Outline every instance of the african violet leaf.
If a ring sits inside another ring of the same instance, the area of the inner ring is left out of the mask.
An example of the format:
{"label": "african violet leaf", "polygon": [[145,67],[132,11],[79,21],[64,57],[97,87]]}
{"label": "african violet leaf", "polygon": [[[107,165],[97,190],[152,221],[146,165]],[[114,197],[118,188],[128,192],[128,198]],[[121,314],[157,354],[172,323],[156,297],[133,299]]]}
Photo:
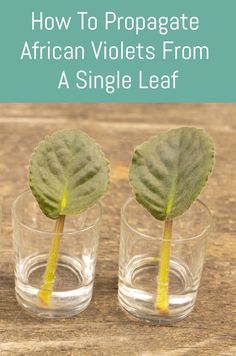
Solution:
{"label": "african violet leaf", "polygon": [[158,220],[163,220],[172,219],[184,213],[190,206],[197,197],[205,185],[213,168],[214,162],[214,148],[213,141],[204,130],[190,127],[184,127],[165,132],[151,138],[135,149],[129,175],[130,181],[137,200],[143,206]]}
{"label": "african violet leaf", "polygon": [[33,194],[37,200],[41,209],[45,215],[52,219],[56,219],[61,215],[66,215],[79,214],[91,206],[107,191],[109,183],[109,167],[108,162],[105,158],[103,153],[94,140],[84,133],[77,129],[58,131],[40,143],[33,153],[30,163],[29,172],[29,183]]}

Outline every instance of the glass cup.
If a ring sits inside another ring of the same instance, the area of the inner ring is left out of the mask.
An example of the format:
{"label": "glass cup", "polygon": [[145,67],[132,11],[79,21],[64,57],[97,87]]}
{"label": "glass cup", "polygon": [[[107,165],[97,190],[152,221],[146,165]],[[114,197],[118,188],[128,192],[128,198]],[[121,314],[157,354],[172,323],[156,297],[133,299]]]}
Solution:
{"label": "glass cup", "polygon": [[[51,318],[61,318],[73,316],[85,310],[91,301],[93,289],[101,217],[102,213],[102,209],[99,203],[94,206],[85,212],[77,216],[66,216],[65,221],[64,233],[55,235],[54,230],[55,221],[48,218],[41,212],[35,199],[29,190],[19,196],[15,201],[12,208],[13,226],[13,240],[15,260],[15,285],[16,297],[20,305],[25,309],[39,316]],[[46,283],[45,278],[47,272],[47,279],[51,277],[51,283]],[[54,276],[50,275],[52,273],[53,263],[56,271]],[[51,259],[50,267],[46,273],[49,262],[49,254]]]}
{"label": "glass cup", "polygon": [[163,243],[163,232],[164,222],[154,219],[142,206],[138,204],[134,198],[130,198],[125,204],[121,211],[121,228],[119,270],[119,286],[118,297],[120,305],[132,316],[144,321],[159,324],[169,324],[184,318],[191,312],[195,304],[203,267],[206,244],[206,240],[211,224],[211,214],[209,210],[200,200],[196,200],[187,212],[173,221],[173,234],[170,243],[170,260],[167,287],[168,285],[168,296],[167,311],[163,312],[157,309],[158,291],[159,265],[161,250]]}

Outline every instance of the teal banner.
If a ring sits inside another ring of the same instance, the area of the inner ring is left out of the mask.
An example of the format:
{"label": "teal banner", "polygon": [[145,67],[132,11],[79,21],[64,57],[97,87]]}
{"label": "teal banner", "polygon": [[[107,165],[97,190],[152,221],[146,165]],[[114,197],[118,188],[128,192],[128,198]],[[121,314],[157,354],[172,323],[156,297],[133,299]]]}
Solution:
{"label": "teal banner", "polygon": [[236,0],[219,1],[191,0],[166,1],[150,0],[133,2],[125,0],[114,1],[110,0],[91,1],[21,0],[23,1],[2,0],[0,15],[1,50],[0,63],[0,102],[236,102],[236,46],[235,42],[236,26],[235,16],[236,12]]}

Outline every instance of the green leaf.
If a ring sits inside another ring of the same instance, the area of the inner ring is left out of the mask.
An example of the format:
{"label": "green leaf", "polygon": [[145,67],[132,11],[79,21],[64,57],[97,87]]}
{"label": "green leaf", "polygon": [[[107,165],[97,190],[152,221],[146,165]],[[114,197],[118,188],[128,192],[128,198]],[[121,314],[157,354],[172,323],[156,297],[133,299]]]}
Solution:
{"label": "green leaf", "polygon": [[158,220],[168,220],[183,214],[191,205],[204,187],[213,168],[214,162],[214,148],[213,141],[204,130],[190,127],[184,127],[165,132],[151,138],[136,149],[133,156],[132,163],[130,168],[129,177],[135,195],[138,202],[142,205]]}
{"label": "green leaf", "polygon": [[41,209],[45,215],[52,219],[56,219],[61,215],[68,215],[79,214],[94,204],[108,190],[109,182],[109,164],[100,148],[93,139],[79,130],[76,129],[72,130],[65,130],[57,132],[40,143],[33,153],[30,163],[29,172],[29,183],[33,194],[37,200]]}

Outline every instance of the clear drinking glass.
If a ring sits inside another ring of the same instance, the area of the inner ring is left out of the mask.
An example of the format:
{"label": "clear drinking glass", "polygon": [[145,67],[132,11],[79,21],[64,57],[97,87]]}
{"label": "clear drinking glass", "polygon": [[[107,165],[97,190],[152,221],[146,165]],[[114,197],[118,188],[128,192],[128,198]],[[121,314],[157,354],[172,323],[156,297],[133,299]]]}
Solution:
{"label": "clear drinking glass", "polygon": [[55,222],[44,215],[39,208],[37,203],[30,191],[26,191],[15,200],[12,211],[13,221],[13,240],[15,256],[15,288],[17,300],[22,307],[40,316],[52,318],[73,316],[85,310],[89,304],[92,296],[98,244],[99,240],[99,230],[102,211],[99,203],[78,216],[67,216],[65,220],[65,226],[63,234],[61,234],[58,260],[56,272],[50,304],[44,305],[38,296],[39,290],[41,289],[48,258],[54,235],[53,232]]}
{"label": "clear drinking glass", "polygon": [[160,251],[163,240],[162,236],[163,232],[164,223],[153,218],[142,206],[138,204],[134,198],[130,198],[121,210],[121,232],[120,249],[119,272],[119,289],[118,296],[120,305],[131,315],[141,320],[158,324],[168,324],[184,318],[192,311],[195,303],[200,282],[205,254],[206,240],[211,224],[211,214],[208,208],[199,199],[194,203],[187,212],[180,217],[175,219],[173,223],[173,234],[171,242],[169,277],[169,311],[165,314],[159,312],[155,307],[157,296],[157,280],[159,268],[159,261]]}

